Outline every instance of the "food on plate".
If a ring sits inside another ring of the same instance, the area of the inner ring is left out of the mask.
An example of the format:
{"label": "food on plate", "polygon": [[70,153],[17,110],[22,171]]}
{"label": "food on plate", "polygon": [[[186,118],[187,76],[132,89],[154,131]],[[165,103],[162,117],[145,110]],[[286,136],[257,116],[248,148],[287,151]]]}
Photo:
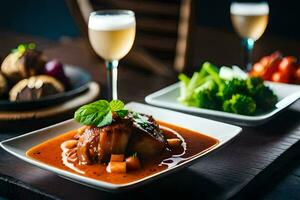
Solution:
{"label": "food on plate", "polygon": [[75,112],[74,119],[84,126],[77,129],[58,136],[34,147],[27,151],[27,156],[50,165],[88,177],[112,183],[129,183],[146,177],[177,165],[209,149],[218,144],[218,140],[196,132],[155,120],[152,116],[125,109],[123,102],[119,100],[114,100],[110,102],[104,100],[100,100],[83,106]]}
{"label": "food on plate", "polygon": [[19,45],[19,47],[7,56],[4,60],[1,66],[1,70],[4,75],[9,79],[15,82],[17,82],[21,80],[22,79],[42,73],[46,60],[45,56],[43,55],[41,51],[36,50],[34,46],[30,45]]}
{"label": "food on plate", "polygon": [[13,86],[9,93],[9,97],[10,101],[25,101],[36,100],[56,94],[64,91],[65,89],[63,85],[57,80],[54,78],[50,76],[44,75],[39,75],[37,76],[31,76],[30,78],[21,80],[17,84]]}
{"label": "food on plate", "polygon": [[8,84],[6,79],[0,72],[0,96],[4,95],[7,91],[8,89]]}
{"label": "food on plate", "polygon": [[21,44],[8,55],[1,64],[0,83],[0,98],[7,98],[11,101],[25,101],[36,100],[63,92],[72,88],[69,78],[66,75],[64,69],[63,64],[56,60],[47,61],[47,59],[43,52],[36,49],[36,45],[32,43],[28,44]]}
{"label": "food on plate", "polygon": [[209,62],[205,62],[199,72],[194,72],[191,78],[184,74],[179,74],[180,86],[180,95],[177,100],[184,105],[208,109],[219,110],[238,114],[249,115],[254,115],[258,113],[271,110],[277,102],[277,97],[269,87],[265,85],[262,79],[258,77],[251,77],[249,78],[236,66],[232,68],[222,67],[220,70]]}
{"label": "food on plate", "polygon": [[141,164],[139,159],[137,155],[137,153],[134,153],[133,155],[126,158],[126,165],[129,170],[137,170],[141,168]]}
{"label": "food on plate", "polygon": [[283,57],[283,55],[279,52],[274,52],[274,53],[268,56],[264,56],[264,57],[260,59],[260,61],[254,64],[252,69],[249,73],[250,76],[260,77],[264,79],[265,80],[284,83],[289,83],[300,84],[300,67],[297,63],[297,59],[295,57],[291,56],[287,56]]}
{"label": "food on plate", "polygon": [[51,76],[57,79],[63,83],[67,88],[70,87],[70,81],[68,77],[66,76],[63,65],[61,62],[55,59],[47,62],[44,68],[44,74],[47,75]]}

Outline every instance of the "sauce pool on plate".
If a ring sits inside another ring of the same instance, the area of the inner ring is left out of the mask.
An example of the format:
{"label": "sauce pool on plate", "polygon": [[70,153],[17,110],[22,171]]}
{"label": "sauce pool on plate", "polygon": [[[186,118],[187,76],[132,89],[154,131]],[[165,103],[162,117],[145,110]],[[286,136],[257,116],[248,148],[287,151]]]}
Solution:
{"label": "sauce pool on plate", "polygon": [[128,171],[125,173],[108,173],[106,169],[108,164],[101,163],[85,165],[81,165],[77,162],[69,162],[64,157],[65,153],[61,147],[62,143],[68,140],[72,140],[77,133],[77,130],[75,130],[68,132],[46,141],[38,145],[33,147],[27,151],[26,155],[33,159],[51,166],[84,176],[109,183],[120,184],[130,183],[154,174],[175,166],[181,163],[207,151],[215,146],[220,142],[216,139],[197,132],[173,125],[162,122],[158,122],[166,139],[173,138],[178,138],[182,140],[181,147],[174,150],[166,149],[159,155],[153,156],[150,158],[143,160],[141,169],[134,171]]}

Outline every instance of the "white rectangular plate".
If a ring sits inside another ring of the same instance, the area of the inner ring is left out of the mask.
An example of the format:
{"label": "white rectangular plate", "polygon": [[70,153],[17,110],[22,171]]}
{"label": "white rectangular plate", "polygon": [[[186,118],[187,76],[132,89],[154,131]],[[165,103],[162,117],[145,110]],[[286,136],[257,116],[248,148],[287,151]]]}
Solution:
{"label": "white rectangular plate", "polygon": [[151,115],[156,119],[160,121],[169,123],[202,133],[215,138],[219,140],[219,144],[216,145],[208,151],[197,155],[189,160],[183,162],[176,166],[144,178],[137,181],[126,184],[113,184],[89,178],[57,168],[51,166],[30,158],[26,156],[26,151],[32,147],[56,136],[79,127],[81,126],[73,120],[69,120],[46,128],[29,133],[4,141],[0,143],[1,147],[13,155],[25,161],[38,167],[55,173],[67,179],[84,185],[111,192],[116,192],[136,187],[146,183],[147,182],[154,180],[188,166],[199,160],[202,157],[210,152],[215,150],[227,143],[238,135],[243,130],[239,127],[198,117],[146,105],[132,102],[126,105],[127,109]]}
{"label": "white rectangular plate", "polygon": [[[281,101],[286,97],[294,93],[300,92],[300,85],[285,84],[270,82],[265,83],[272,89],[279,99],[278,106],[274,109],[269,112],[263,114],[252,116],[241,115],[237,114],[214,110],[193,107],[189,107],[181,104],[177,101],[180,92],[179,87],[179,83],[176,83],[160,90],[147,96],[145,99],[146,102],[152,105],[158,106],[185,112],[196,115],[205,116],[209,118],[216,119],[240,125],[249,126],[256,126],[264,123],[273,118],[274,116],[287,107],[286,101]],[[296,103],[291,107],[296,110],[300,110],[300,104]]]}

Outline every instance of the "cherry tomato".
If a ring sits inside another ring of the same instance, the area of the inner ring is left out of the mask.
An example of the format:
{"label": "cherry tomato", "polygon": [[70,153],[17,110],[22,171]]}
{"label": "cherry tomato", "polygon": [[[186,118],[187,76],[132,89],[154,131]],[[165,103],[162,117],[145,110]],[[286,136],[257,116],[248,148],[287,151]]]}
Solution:
{"label": "cherry tomato", "polygon": [[300,67],[297,67],[299,68],[295,70],[294,77],[294,81],[296,84],[300,84]]}
{"label": "cherry tomato", "polygon": [[282,59],[276,58],[278,59],[272,60],[272,61],[265,69],[264,73],[262,74],[262,78],[265,80],[272,80],[272,76],[278,69],[279,64],[281,60]]}
{"label": "cherry tomato", "polygon": [[289,81],[289,77],[284,74],[283,74],[279,72],[275,72],[272,76],[272,79],[271,80],[275,82],[288,83]]}
{"label": "cherry tomato", "polygon": [[278,51],[277,51],[273,53],[269,56],[271,60],[272,60],[282,59],[282,54]]}
{"label": "cherry tomato", "polygon": [[292,56],[287,56],[289,57],[284,57],[280,63],[278,68],[279,72],[283,73],[284,74],[285,74],[290,77],[290,76],[294,74],[295,70],[296,60],[296,58]]}
{"label": "cherry tomato", "polygon": [[259,62],[257,64],[256,62],[253,66],[253,70],[252,68],[253,73],[259,74],[262,75],[265,69],[265,65],[264,65]]}
{"label": "cherry tomato", "polygon": [[253,65],[253,69],[250,73],[251,76],[259,76],[263,78],[265,80],[271,80],[272,78],[273,73],[275,73],[278,69],[278,67],[282,57],[282,55],[281,53],[277,51],[268,56],[263,57],[259,62]]}
{"label": "cherry tomato", "polygon": [[260,63],[264,66],[270,65],[269,64],[271,60],[271,57],[269,56],[265,56],[261,58],[259,62]]}

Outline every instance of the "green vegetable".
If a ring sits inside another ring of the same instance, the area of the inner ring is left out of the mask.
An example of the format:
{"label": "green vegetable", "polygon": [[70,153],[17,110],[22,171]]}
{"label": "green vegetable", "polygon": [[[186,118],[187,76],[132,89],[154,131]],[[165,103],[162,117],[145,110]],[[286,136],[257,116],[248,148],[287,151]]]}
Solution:
{"label": "green vegetable", "polygon": [[249,89],[252,88],[262,85],[263,85],[263,79],[260,77],[251,77],[246,80],[247,84],[247,86]]}
{"label": "green vegetable", "polygon": [[195,72],[191,78],[190,79],[185,75],[180,73],[178,77],[180,81],[181,79],[180,91],[181,89],[181,94],[178,100],[182,102],[189,101],[191,97],[192,99],[193,92],[196,88],[205,82],[206,81],[202,78],[206,77],[204,72]]}
{"label": "green vegetable", "polygon": [[261,110],[266,111],[272,109],[275,105],[277,103],[278,99],[277,97],[269,87],[264,85],[263,83],[263,79],[262,79],[258,77],[252,77],[247,80],[247,84],[248,92],[255,100],[257,104],[257,105]]}
{"label": "green vegetable", "polygon": [[266,111],[270,110],[270,109],[274,108],[275,104],[277,103],[278,99],[277,97],[269,87],[262,85],[256,89],[256,92],[253,97],[254,97],[255,101],[256,101],[257,105],[261,110]]}
{"label": "green vegetable", "polygon": [[225,83],[224,80],[221,79],[219,75],[219,71],[215,66],[208,62],[205,62],[202,67],[202,69],[206,71],[218,85],[219,86],[219,90],[222,90]]}
{"label": "green vegetable", "polygon": [[212,80],[209,80],[197,88],[196,89],[194,93],[194,98],[196,106],[201,108],[214,109],[219,109],[219,103],[220,105],[219,99],[217,96],[218,88],[216,83]]}
{"label": "green vegetable", "polygon": [[227,83],[223,85],[222,89],[219,93],[219,96],[224,100],[230,99],[234,94],[242,94],[247,95],[248,91],[246,83],[246,81],[234,78],[233,79],[226,82]]}
{"label": "green vegetable", "polygon": [[255,101],[251,97],[244,95],[238,94],[234,94],[231,99],[224,101],[223,106],[223,111],[228,112],[236,113],[237,114],[252,115],[255,113],[256,109],[256,105]]}
{"label": "green vegetable", "polygon": [[263,80],[260,78],[255,77],[247,78],[246,77],[240,78],[233,78],[230,80],[225,80],[220,77],[218,68],[209,62],[205,62],[199,72],[195,72],[191,78],[183,74],[179,74],[180,86],[180,94],[178,101],[185,105],[203,108],[218,110],[235,113],[248,115],[252,115],[261,110],[263,111],[267,111],[274,107],[277,101],[277,97],[269,87],[265,86]]}
{"label": "green vegetable", "polygon": [[81,107],[76,111],[74,115],[74,119],[80,123],[86,125],[101,127],[108,125],[112,123],[112,120],[113,112],[115,112],[117,116],[122,117],[126,116],[128,113],[128,111],[124,109],[124,104],[122,101],[118,100],[113,100],[109,102],[105,100],[98,100],[98,101],[85,105]]}

